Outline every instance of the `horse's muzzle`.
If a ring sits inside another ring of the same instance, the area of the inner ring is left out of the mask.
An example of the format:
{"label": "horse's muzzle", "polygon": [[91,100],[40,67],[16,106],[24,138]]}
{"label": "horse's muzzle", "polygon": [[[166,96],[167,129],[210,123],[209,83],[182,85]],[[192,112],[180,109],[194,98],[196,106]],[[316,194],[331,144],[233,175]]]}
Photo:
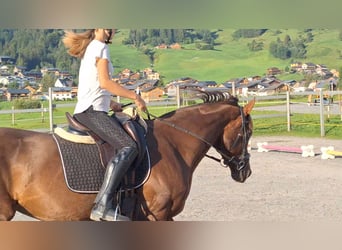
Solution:
{"label": "horse's muzzle", "polygon": [[247,166],[243,169],[239,171],[235,171],[231,173],[232,178],[236,181],[241,183],[245,182],[248,177],[252,174],[252,172],[249,166],[249,165]]}

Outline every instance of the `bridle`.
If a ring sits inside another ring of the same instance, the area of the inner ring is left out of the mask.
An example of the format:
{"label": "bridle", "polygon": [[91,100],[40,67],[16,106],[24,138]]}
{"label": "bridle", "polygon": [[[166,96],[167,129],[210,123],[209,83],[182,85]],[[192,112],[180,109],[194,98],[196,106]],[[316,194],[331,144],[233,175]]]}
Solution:
{"label": "bridle", "polygon": [[236,167],[237,165],[237,170],[239,171],[246,167],[246,162],[250,159],[250,155],[247,149],[248,143],[248,131],[247,133],[248,122],[241,106],[240,109],[240,113],[242,121],[241,131],[240,132],[235,140],[232,145],[233,149],[237,144],[240,138],[242,137],[242,152],[240,156],[228,156],[222,152],[222,151],[217,148],[213,146],[216,150],[223,158],[219,159],[213,156],[211,156],[207,154],[205,156],[218,162],[224,167],[226,167],[230,164],[224,164],[225,159],[223,157],[225,157],[228,161],[228,163],[233,163]]}
{"label": "bridle", "polygon": [[241,155],[237,157],[238,156],[230,156],[225,153],[220,149],[212,144],[202,137],[182,127],[153,115],[147,110],[145,112],[147,115],[149,120],[151,120],[151,117],[169,126],[185,133],[203,142],[209,146],[214,148],[221,156],[221,159],[215,157],[207,154],[205,156],[218,162],[224,167],[228,167],[229,164],[225,164],[225,161],[228,161],[228,163],[232,163],[236,166],[238,171],[239,171],[246,167],[246,162],[249,160],[250,156],[247,149],[248,142],[248,138],[247,129],[248,123],[242,107],[239,106],[240,110],[240,113],[242,121],[241,132],[234,142],[232,147],[235,147],[239,140],[242,135],[243,150]]}

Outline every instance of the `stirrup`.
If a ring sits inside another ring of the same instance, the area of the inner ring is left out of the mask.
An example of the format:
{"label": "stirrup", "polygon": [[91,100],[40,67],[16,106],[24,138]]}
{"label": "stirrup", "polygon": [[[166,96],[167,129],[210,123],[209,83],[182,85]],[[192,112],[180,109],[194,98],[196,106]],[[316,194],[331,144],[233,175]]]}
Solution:
{"label": "stirrup", "polygon": [[99,204],[95,204],[92,210],[90,215],[90,219],[94,221],[130,221],[132,220],[128,217],[121,214],[120,204],[121,202],[121,194],[122,196],[121,190],[116,193],[116,200],[117,200],[115,209],[113,208],[104,208],[102,213],[102,209],[97,210],[95,206],[99,206]]}
{"label": "stirrup", "polygon": [[93,209],[90,215],[90,219],[94,221],[130,221],[132,220],[128,217],[120,214],[120,210],[119,206],[117,206],[114,211],[112,208],[106,210],[102,213],[98,211],[94,210]]}

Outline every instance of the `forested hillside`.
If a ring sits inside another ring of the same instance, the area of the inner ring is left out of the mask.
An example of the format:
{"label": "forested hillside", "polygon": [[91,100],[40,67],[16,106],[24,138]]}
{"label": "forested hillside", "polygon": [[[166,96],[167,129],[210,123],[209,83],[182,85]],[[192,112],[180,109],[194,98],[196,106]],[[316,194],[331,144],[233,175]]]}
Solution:
{"label": "forested hillside", "polygon": [[[312,29],[300,30],[277,30],[261,29],[227,30],[162,29],[142,29],[138,30],[118,30],[110,47],[114,64],[117,72],[125,68],[129,68],[133,70],[141,70],[148,67],[152,67],[162,75],[164,82],[177,78],[188,76],[203,80],[225,81],[229,78],[265,74],[266,69],[270,67],[278,67],[285,71],[291,62],[298,61],[323,64],[341,71],[342,61],[342,33],[337,30]],[[24,29],[20,30],[9,30],[1,29],[0,34],[0,56],[9,56],[15,58],[17,66],[25,66],[29,70],[38,70],[43,67],[53,67],[70,72],[77,76],[79,61],[68,55],[61,41],[64,31],[60,30],[47,29],[41,30]],[[168,46],[175,43],[180,43],[181,49],[159,49],[155,46],[163,44]]]}

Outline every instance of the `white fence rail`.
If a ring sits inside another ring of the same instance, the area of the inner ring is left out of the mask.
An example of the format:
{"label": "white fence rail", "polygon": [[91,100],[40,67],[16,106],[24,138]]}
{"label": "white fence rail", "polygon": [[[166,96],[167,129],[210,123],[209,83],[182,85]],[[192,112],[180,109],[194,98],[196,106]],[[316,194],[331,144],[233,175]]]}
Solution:
{"label": "white fence rail", "polygon": [[[264,114],[254,115],[252,119],[267,118],[271,118],[283,116],[286,116],[287,122],[287,130],[291,132],[291,116],[295,113],[313,113],[320,114],[320,127],[321,137],[325,136],[325,117],[332,115],[340,115],[342,122],[342,91],[322,91],[317,92],[312,91],[308,92],[289,92],[281,94],[269,96],[239,96],[239,100],[242,105],[253,99],[256,99],[257,103],[268,103],[272,101],[272,106],[265,105],[261,110],[274,111],[281,111],[280,113],[274,114]],[[19,110],[11,109],[13,110],[0,111],[0,114],[11,114],[11,123],[13,126],[16,122],[15,117],[17,113],[41,113],[40,118],[34,118],[37,119],[41,119],[44,123],[49,117],[49,132],[53,131],[55,124],[54,126],[53,108],[57,106],[50,101],[48,107],[43,107],[39,109]],[[149,101],[148,106],[165,106],[165,107],[174,105],[177,107],[186,106],[191,99],[186,99],[186,95],[180,91],[177,91],[177,96],[175,97],[158,99]],[[294,96],[308,96],[310,95],[319,96],[318,102],[312,103],[295,102]],[[324,99],[324,95],[327,95],[334,99],[334,103],[327,102]],[[50,88],[49,93],[50,97],[52,96],[52,92]],[[4,121],[0,121],[0,126],[3,126]],[[32,119],[25,119],[25,121],[34,120]],[[277,100],[279,100],[279,104],[277,105]],[[62,103],[57,105],[63,105]],[[59,116],[54,118],[60,118]]]}

